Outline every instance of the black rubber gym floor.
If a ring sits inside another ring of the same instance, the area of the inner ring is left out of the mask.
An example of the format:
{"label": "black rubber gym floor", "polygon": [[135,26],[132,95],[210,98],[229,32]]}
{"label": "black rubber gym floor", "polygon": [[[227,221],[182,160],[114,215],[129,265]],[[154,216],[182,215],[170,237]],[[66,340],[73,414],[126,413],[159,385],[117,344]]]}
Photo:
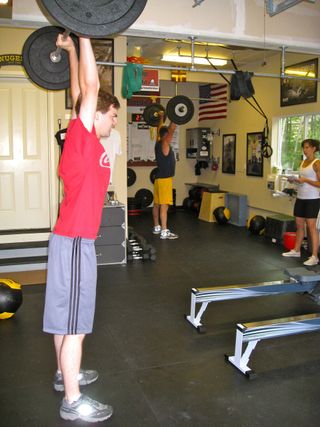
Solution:
{"label": "black rubber gym floor", "polygon": [[[83,367],[98,369],[100,375],[99,380],[83,389],[89,396],[114,405],[114,416],[102,425],[122,427],[171,427],[176,426],[209,427],[310,427],[319,425],[320,413],[319,397],[320,389],[320,333],[298,335],[259,342],[249,364],[259,376],[251,382],[225,361],[224,354],[233,354],[236,323],[320,312],[320,308],[306,295],[285,295],[215,303],[209,305],[203,319],[207,329],[207,334],[199,334],[183,317],[190,309],[190,293],[192,287],[250,283],[283,279],[283,270],[287,267],[300,267],[302,260],[281,258],[282,248],[263,237],[251,235],[245,228],[230,225],[224,226],[200,221],[192,214],[178,210],[169,216],[169,226],[181,237],[174,241],[162,241],[152,234],[151,213],[129,218],[129,224],[157,249],[157,260],[130,264],[99,267],[97,308],[94,333],[85,339]],[[55,361],[51,337],[41,332],[44,295],[44,285],[24,286],[24,302],[14,318],[0,322],[0,427],[59,427],[73,424],[59,419],[59,406],[62,396],[52,389],[52,379],[55,369]],[[88,425],[74,421],[73,425]]]}

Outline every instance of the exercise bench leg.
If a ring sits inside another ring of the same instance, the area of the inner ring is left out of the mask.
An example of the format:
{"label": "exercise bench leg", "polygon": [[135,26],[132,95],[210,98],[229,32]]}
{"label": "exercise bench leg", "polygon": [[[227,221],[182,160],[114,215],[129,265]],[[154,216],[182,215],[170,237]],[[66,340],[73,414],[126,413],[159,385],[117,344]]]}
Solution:
{"label": "exercise bench leg", "polygon": [[244,336],[241,331],[237,330],[236,335],[235,354],[232,356],[226,356],[227,360],[231,363],[246,376],[252,376],[253,372],[248,366],[248,364],[251,354],[255,348],[259,340],[255,340],[249,341],[246,348],[244,352],[243,351],[244,340]]}
{"label": "exercise bench leg", "polygon": [[204,332],[204,328],[201,322],[201,318],[208,305],[208,302],[203,302],[197,314],[196,313],[196,295],[192,293],[191,298],[191,304],[190,315],[187,315],[186,318],[195,328],[197,328],[198,332]]}

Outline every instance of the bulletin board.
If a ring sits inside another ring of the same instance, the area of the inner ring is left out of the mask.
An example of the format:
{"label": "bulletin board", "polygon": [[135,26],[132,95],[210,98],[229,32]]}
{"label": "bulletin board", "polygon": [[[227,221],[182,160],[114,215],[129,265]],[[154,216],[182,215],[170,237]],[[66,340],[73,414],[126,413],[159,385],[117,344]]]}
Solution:
{"label": "bulletin board", "polygon": [[[146,124],[143,119],[143,113],[144,107],[134,106],[128,106],[127,110],[128,114],[128,137],[127,152],[128,164],[135,166],[149,166],[155,164],[155,154],[154,149],[157,136],[157,129]],[[177,127],[174,133],[171,146],[175,154],[176,160],[179,160],[179,127]]]}

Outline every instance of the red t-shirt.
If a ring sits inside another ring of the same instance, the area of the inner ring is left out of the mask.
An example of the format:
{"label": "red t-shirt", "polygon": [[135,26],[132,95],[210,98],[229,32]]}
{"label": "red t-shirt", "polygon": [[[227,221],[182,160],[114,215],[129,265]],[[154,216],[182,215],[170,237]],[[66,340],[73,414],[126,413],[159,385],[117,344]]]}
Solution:
{"label": "red t-shirt", "polygon": [[61,204],[59,217],[54,229],[54,233],[65,236],[72,237],[82,237],[91,239],[95,239],[100,225],[104,198],[109,184],[110,176],[110,167],[109,160],[99,140],[96,135],[95,128],[90,132],[85,128],[80,118],[71,121],[68,128],[59,167],[59,175],[62,179],[64,184],[64,198]]}

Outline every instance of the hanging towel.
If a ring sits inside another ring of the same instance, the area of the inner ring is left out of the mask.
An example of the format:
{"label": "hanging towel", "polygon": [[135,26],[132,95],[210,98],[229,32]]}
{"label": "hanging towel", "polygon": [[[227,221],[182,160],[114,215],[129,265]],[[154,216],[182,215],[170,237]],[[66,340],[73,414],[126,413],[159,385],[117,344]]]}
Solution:
{"label": "hanging towel", "polygon": [[140,91],[142,83],[142,74],[143,68],[142,64],[138,64],[127,62],[123,70],[122,87],[122,96],[127,99],[131,98],[134,92]]}

